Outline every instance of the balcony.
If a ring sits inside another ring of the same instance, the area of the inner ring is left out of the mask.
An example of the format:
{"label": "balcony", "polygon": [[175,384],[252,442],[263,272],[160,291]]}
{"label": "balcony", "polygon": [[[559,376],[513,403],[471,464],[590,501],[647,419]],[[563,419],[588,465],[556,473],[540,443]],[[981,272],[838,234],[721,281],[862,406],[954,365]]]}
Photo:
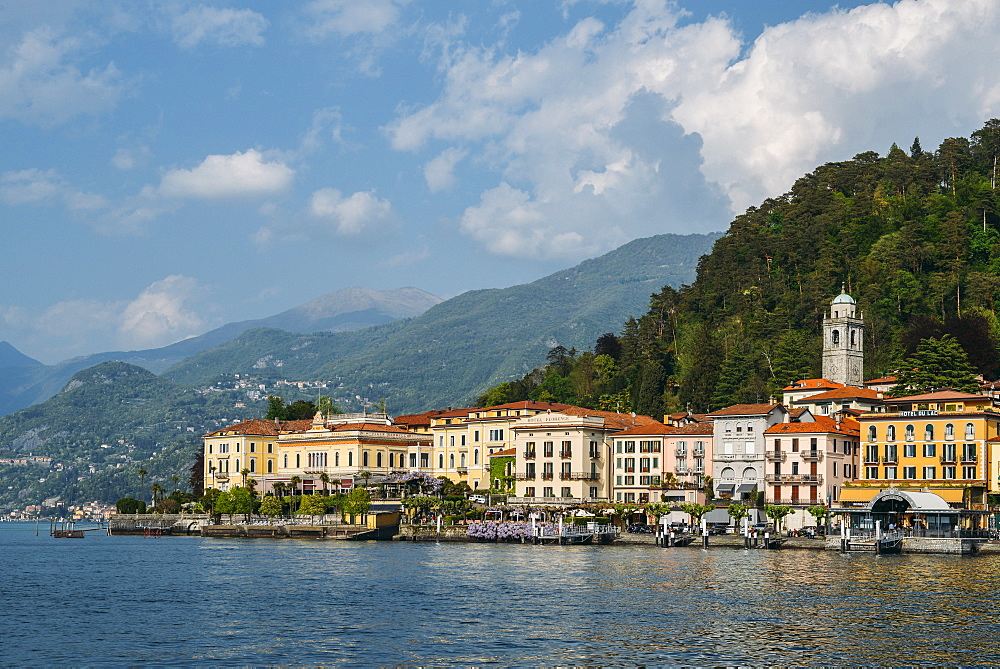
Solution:
{"label": "balcony", "polygon": [[535,480],[536,476],[535,472],[527,472],[523,473],[514,473],[514,479],[519,481],[530,480]]}
{"label": "balcony", "polygon": [[692,456],[696,458],[703,457],[704,457],[705,454],[704,449],[694,449],[693,453],[692,451]]}
{"label": "balcony", "polygon": [[593,481],[599,481],[601,476],[597,473],[585,472],[572,472],[574,473],[569,473],[565,476],[570,480]]}
{"label": "balcony", "polygon": [[591,450],[589,455],[590,459],[601,459],[601,456],[602,457],[600,452],[595,450]]}
{"label": "balcony", "polygon": [[770,483],[797,483],[820,484],[823,482],[823,476],[811,474],[766,474],[764,480]]}
{"label": "balcony", "polygon": [[559,457],[564,459],[571,458],[572,456],[572,451],[569,450],[559,451]]}
{"label": "balcony", "polygon": [[686,466],[677,466],[674,472],[678,475],[684,475],[688,474],[689,470]]}
{"label": "balcony", "polygon": [[542,480],[553,480],[555,475],[551,472],[543,472],[541,475]]}
{"label": "balcony", "polygon": [[886,455],[880,460],[884,464],[898,464],[898,457],[895,455]]}
{"label": "balcony", "polygon": [[818,462],[823,460],[824,454],[822,451],[814,450],[809,450],[801,452],[801,458],[805,461],[814,461]]}
{"label": "balcony", "polygon": [[464,476],[468,474],[468,467],[458,467],[456,470],[458,474]]}
{"label": "balcony", "polygon": [[880,458],[876,455],[866,455],[863,460],[864,460],[864,464],[869,465],[876,465],[880,463]]}
{"label": "balcony", "polygon": [[560,480],[572,480],[572,472],[567,471],[559,472],[559,476]]}
{"label": "balcony", "polygon": [[943,464],[951,463],[952,464],[956,463],[956,454],[944,454],[940,456],[939,461]]}
{"label": "balcony", "polygon": [[787,458],[787,455],[785,451],[767,451],[765,454],[765,460],[774,462],[776,461],[785,462]]}
{"label": "balcony", "polygon": [[676,455],[679,457],[686,457],[687,455],[687,449],[685,448],[680,448],[680,447],[676,449]]}
{"label": "balcony", "polygon": [[530,450],[523,453],[523,457],[526,459],[535,459],[536,455],[536,453],[534,450]]}
{"label": "balcony", "polygon": [[977,462],[977,454],[973,453],[966,453],[961,456],[961,461],[963,464],[968,463],[973,463],[973,464]]}

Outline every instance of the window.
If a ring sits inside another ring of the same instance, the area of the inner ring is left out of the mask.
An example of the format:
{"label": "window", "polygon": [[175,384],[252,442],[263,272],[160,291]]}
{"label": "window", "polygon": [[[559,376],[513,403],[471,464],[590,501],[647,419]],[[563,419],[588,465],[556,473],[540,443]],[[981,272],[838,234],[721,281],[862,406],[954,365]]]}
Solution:
{"label": "window", "polygon": [[444,436],[442,435],[440,435],[438,440],[439,442],[439,447],[444,447]]}
{"label": "window", "polygon": [[283,467],[287,469],[288,467],[288,455],[286,452],[283,457]]}
{"label": "window", "polygon": [[479,465],[479,449],[477,448],[478,449],[474,449],[474,453],[473,462],[474,465]]}
{"label": "window", "polygon": [[636,448],[635,441],[624,441],[624,453],[636,453]]}
{"label": "window", "polygon": [[968,480],[977,478],[976,474],[977,474],[975,466],[962,466],[963,473],[962,478]]}
{"label": "window", "polygon": [[273,459],[268,459],[267,462],[267,473],[273,473],[273,467],[274,463]]}
{"label": "window", "polygon": [[832,341],[833,345],[839,345],[840,343],[840,335],[839,330],[833,330],[832,333]]}
{"label": "window", "polygon": [[904,457],[911,458],[916,457],[916,444],[912,443],[907,443],[903,445]]}
{"label": "window", "polygon": [[439,453],[439,458],[438,469],[443,470],[444,468],[444,455],[442,452],[440,455]]}
{"label": "window", "polygon": [[640,458],[639,460],[640,472],[648,473],[650,470],[650,458]]}
{"label": "window", "polygon": [[956,479],[956,466],[942,466],[942,479]]}
{"label": "window", "polygon": [[974,443],[967,443],[962,445],[962,463],[971,463],[977,461],[977,445]]}
{"label": "window", "polygon": [[466,435],[462,434],[461,436],[460,434],[460,444],[461,446],[465,446],[466,444]]}
{"label": "window", "polygon": [[942,444],[942,449],[941,462],[956,462],[956,445],[952,443],[953,444]]}
{"label": "window", "polygon": [[933,480],[931,479],[936,479],[936,467],[932,466],[924,466],[923,469],[923,478]]}
{"label": "window", "polygon": [[885,467],[885,479],[897,479],[897,467],[893,466]]}
{"label": "window", "polygon": [[554,488],[552,487],[544,487],[543,490],[543,497],[554,497]]}
{"label": "window", "polygon": [[249,447],[249,452],[254,453],[256,452],[255,443],[256,442],[250,442]]}
{"label": "window", "polygon": [[455,467],[455,458],[454,453],[453,453],[449,455],[449,469],[454,469]]}
{"label": "window", "polygon": [[616,444],[616,452],[618,453],[622,453],[623,451],[623,442],[621,441],[617,441]]}
{"label": "window", "polygon": [[366,450],[362,452],[362,466],[364,467],[368,467],[369,465],[369,452],[370,451]]}
{"label": "window", "polygon": [[910,424],[905,427],[905,441],[913,441],[915,438],[915,430],[914,425]]}
{"label": "window", "polygon": [[878,467],[865,467],[865,478],[869,480],[878,480]]}
{"label": "window", "polygon": [[742,431],[742,422],[737,422],[736,425],[736,431],[737,433],[741,433]]}
{"label": "window", "polygon": [[212,454],[213,452],[213,445],[214,444],[210,443],[208,445],[208,454]]}
{"label": "window", "polygon": [[635,472],[635,458],[624,458],[625,468],[625,472]]}
{"label": "window", "polygon": [[525,496],[528,497],[534,497],[535,495],[535,487],[526,487],[525,490]]}
{"label": "window", "polygon": [[223,443],[219,445],[219,452],[220,454],[224,454],[229,453],[229,448],[227,443]]}
{"label": "window", "polygon": [[348,467],[353,466],[353,451],[349,451],[348,454]]}
{"label": "window", "polygon": [[460,467],[466,467],[467,464],[466,461],[467,454],[465,452],[461,452],[460,455]]}
{"label": "window", "polygon": [[888,425],[886,428],[886,441],[895,441],[896,437],[896,431],[894,425]]}
{"label": "window", "polygon": [[934,441],[934,426],[931,424],[926,424],[924,431],[924,441]]}
{"label": "window", "polygon": [[867,444],[866,447],[866,452],[865,461],[869,463],[874,463],[878,462],[878,446],[875,444]]}
{"label": "window", "polygon": [[747,424],[747,432],[749,433],[754,431],[754,427],[753,423],[749,422]]}
{"label": "window", "polygon": [[954,440],[954,425],[950,423],[945,426],[944,440]]}
{"label": "window", "polygon": [[732,467],[727,467],[722,470],[721,475],[721,479],[731,480],[735,478],[735,471]]}
{"label": "window", "polygon": [[572,441],[561,441],[561,457],[571,457],[572,453]]}
{"label": "window", "polygon": [[876,441],[877,437],[877,428],[873,425],[868,428],[868,441]]}
{"label": "window", "polygon": [[791,464],[792,468],[792,472],[790,472],[794,475],[798,475],[799,473],[799,467],[800,463],[797,461],[793,461]]}
{"label": "window", "polygon": [[756,445],[754,441],[745,441],[745,454],[749,454],[751,455],[755,454],[755,445]]}
{"label": "window", "polygon": [[417,454],[415,453],[410,453],[409,456],[410,465],[409,465],[411,469],[415,469],[417,466]]}
{"label": "window", "polygon": [[480,431],[475,429],[474,434],[474,441],[479,443],[480,439]]}
{"label": "window", "polygon": [[622,477],[621,475],[617,475],[616,478],[616,485],[622,485]]}
{"label": "window", "polygon": [[420,467],[425,469],[429,467],[429,453],[420,453]]}
{"label": "window", "polygon": [[798,452],[799,450],[799,439],[797,438],[793,438],[792,441],[792,452]]}
{"label": "window", "polygon": [[571,491],[570,487],[562,487],[561,491],[561,495],[563,498],[567,498],[571,496]]}
{"label": "window", "polygon": [[376,455],[376,466],[378,467],[382,467],[383,465],[383,454],[380,450]]}
{"label": "window", "polygon": [[965,427],[965,439],[975,439],[975,427],[973,423],[967,423]]}
{"label": "window", "polygon": [[552,457],[554,452],[554,442],[550,441],[544,441],[543,444],[543,456]]}
{"label": "window", "polygon": [[249,465],[250,463],[250,465],[249,469],[251,473],[255,473],[256,471],[256,459],[250,459]]}
{"label": "window", "polygon": [[335,466],[339,467],[340,465],[340,454],[338,450],[336,453],[335,451],[335,459],[334,457],[335,462]]}
{"label": "window", "polygon": [[489,441],[504,441],[504,429],[489,429]]}
{"label": "window", "polygon": [[916,466],[903,466],[903,475],[904,479],[916,479]]}
{"label": "window", "polygon": [[449,446],[454,448],[455,444],[455,436],[450,434],[449,439]]}
{"label": "window", "polygon": [[928,443],[923,445],[923,457],[936,457],[936,445],[932,443]]}
{"label": "window", "polygon": [[838,472],[838,464],[837,462],[833,462],[833,476],[837,478]]}
{"label": "window", "polygon": [[897,446],[894,444],[885,444],[885,462],[890,462],[895,463],[898,461],[897,454]]}
{"label": "window", "polygon": [[389,455],[389,466],[390,468],[394,468],[395,457],[394,453],[390,452]]}

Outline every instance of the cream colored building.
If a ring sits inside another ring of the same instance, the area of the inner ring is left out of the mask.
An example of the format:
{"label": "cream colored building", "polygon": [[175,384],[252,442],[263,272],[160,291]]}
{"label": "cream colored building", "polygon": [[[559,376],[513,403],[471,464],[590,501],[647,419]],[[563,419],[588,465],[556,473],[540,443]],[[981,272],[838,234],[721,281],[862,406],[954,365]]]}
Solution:
{"label": "cream colored building", "polygon": [[[281,434],[308,429],[312,421],[308,420],[286,421],[259,419],[250,419],[204,435],[203,440],[204,470],[204,490],[215,488],[226,491],[233,486],[243,486],[247,477],[259,482],[278,475],[278,441]],[[249,470],[245,478],[241,473],[244,469]]]}

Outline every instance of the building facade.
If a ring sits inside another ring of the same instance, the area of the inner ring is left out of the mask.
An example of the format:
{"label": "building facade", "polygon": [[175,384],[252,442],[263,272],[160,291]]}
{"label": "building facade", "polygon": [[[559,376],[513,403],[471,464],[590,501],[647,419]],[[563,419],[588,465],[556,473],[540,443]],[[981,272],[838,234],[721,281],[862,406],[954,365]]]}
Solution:
{"label": "building facade", "polygon": [[863,386],[863,351],[864,327],[863,314],[859,311],[853,297],[843,292],[832,300],[829,315],[824,315],[823,326],[823,352],[822,357],[823,377],[837,383],[859,387]]}
{"label": "building facade", "polygon": [[789,412],[781,403],[736,405],[708,414],[713,421],[713,439],[714,445],[712,463],[715,495],[727,496],[735,500],[747,499],[751,492],[765,490],[765,431],[774,425],[789,421]]}

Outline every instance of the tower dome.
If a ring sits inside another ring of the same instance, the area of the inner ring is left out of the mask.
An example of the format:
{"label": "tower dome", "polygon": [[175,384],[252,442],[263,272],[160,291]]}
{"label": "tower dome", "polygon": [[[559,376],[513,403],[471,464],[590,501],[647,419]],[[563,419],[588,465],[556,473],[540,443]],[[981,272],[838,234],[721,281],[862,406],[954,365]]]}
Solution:
{"label": "tower dome", "polygon": [[832,300],[831,305],[843,304],[856,304],[855,300],[851,296],[847,294],[845,288],[842,283],[842,292]]}

